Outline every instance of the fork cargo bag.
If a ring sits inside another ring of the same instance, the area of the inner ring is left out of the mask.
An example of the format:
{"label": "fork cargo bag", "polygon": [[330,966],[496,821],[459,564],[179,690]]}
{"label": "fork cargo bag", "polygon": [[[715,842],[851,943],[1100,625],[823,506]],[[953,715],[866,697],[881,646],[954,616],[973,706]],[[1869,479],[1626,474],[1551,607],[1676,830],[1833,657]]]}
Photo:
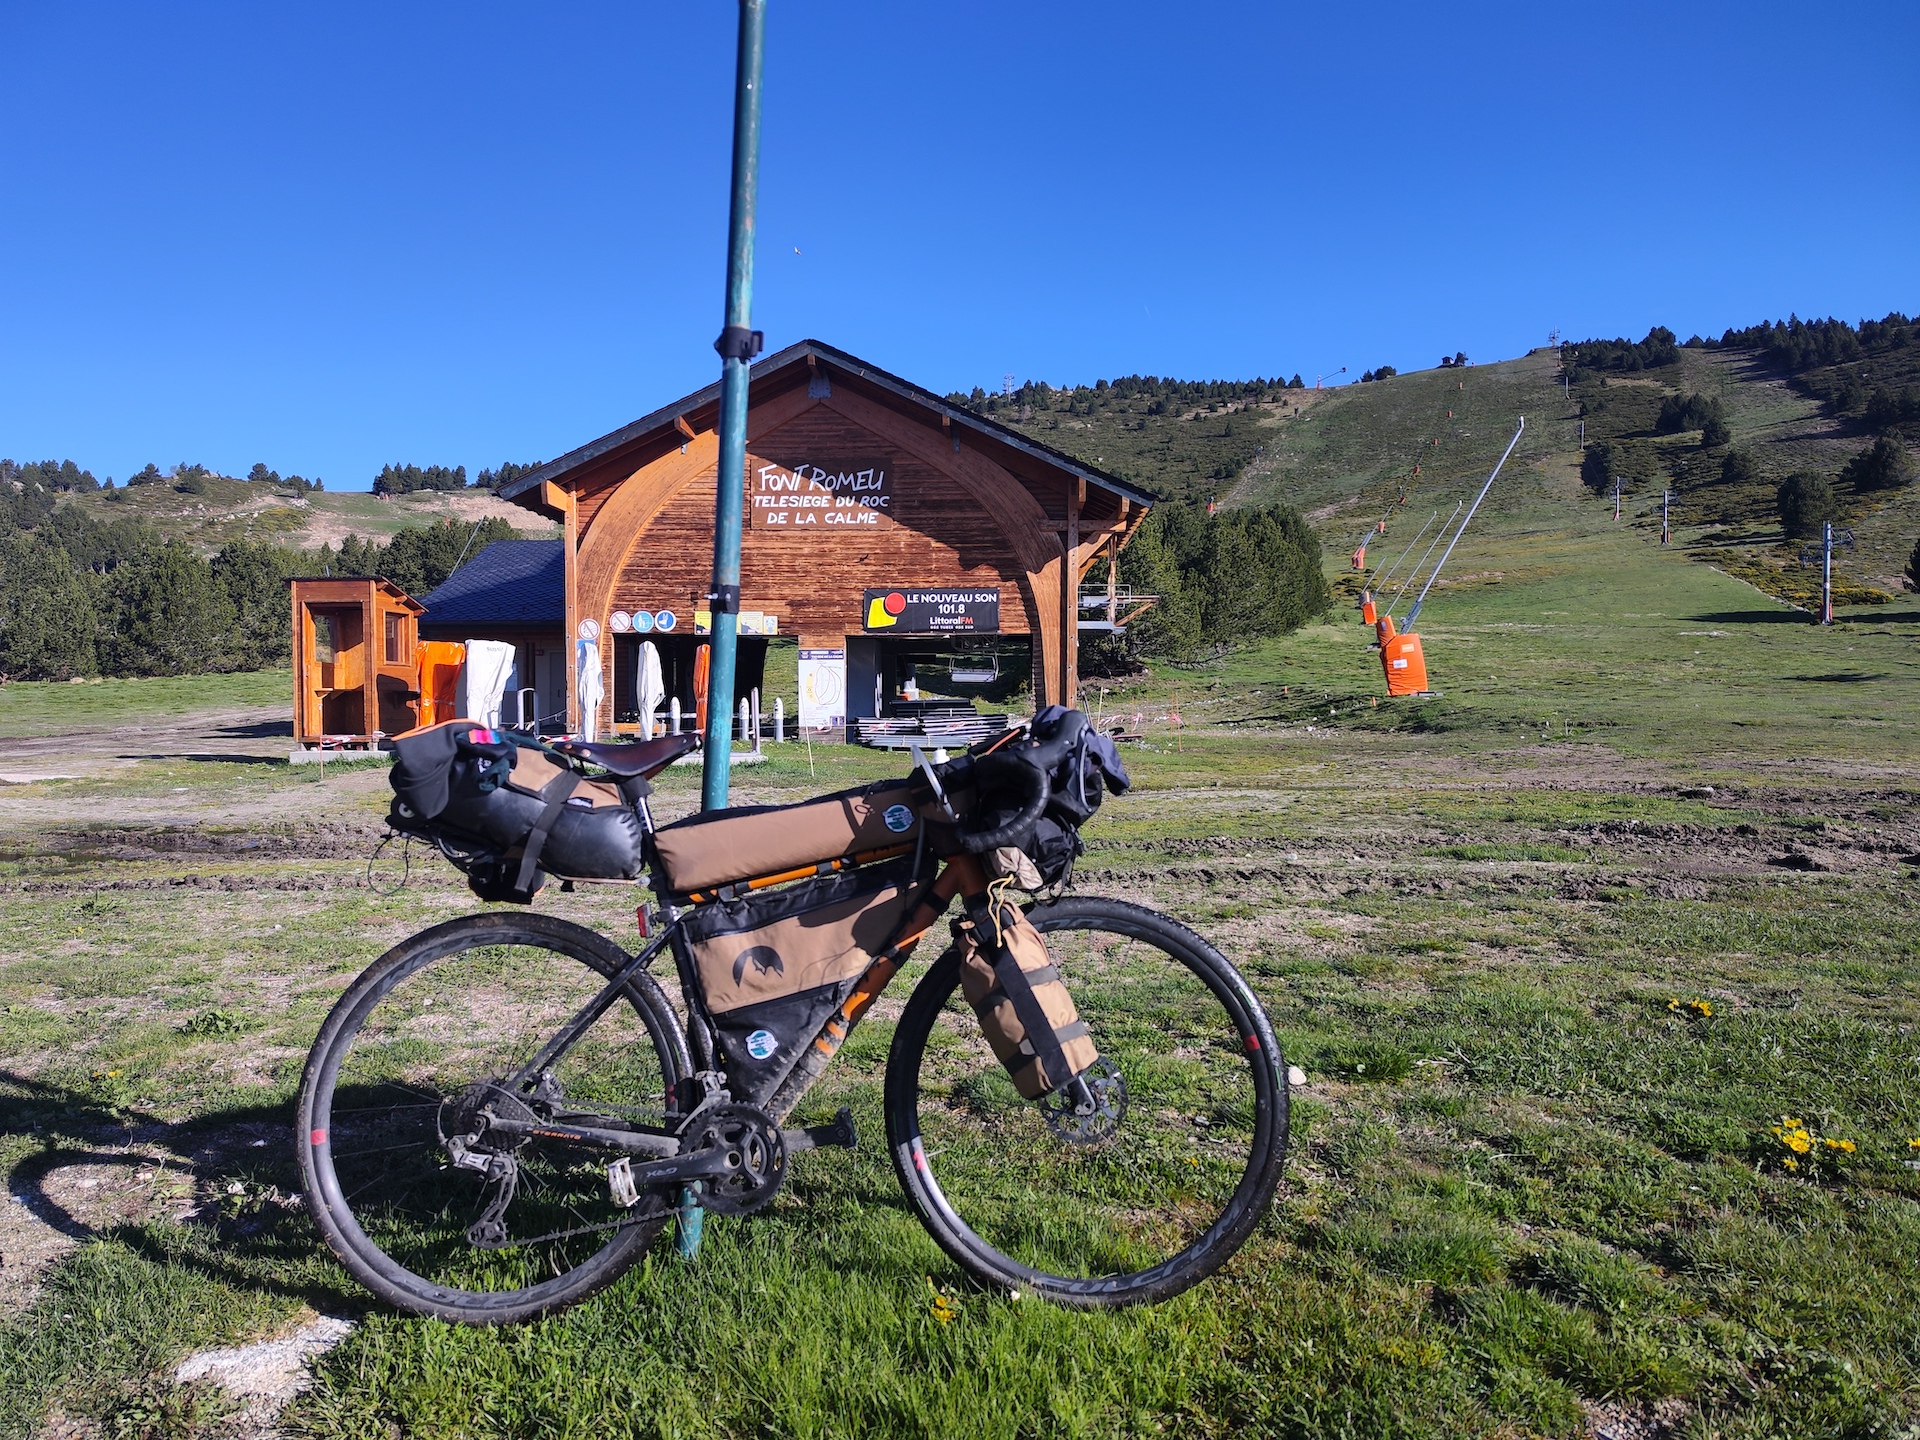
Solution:
{"label": "fork cargo bag", "polygon": [[396,794],[389,820],[396,830],[445,839],[456,848],[522,856],[533,847],[538,869],[564,877],[591,879],[634,879],[642,865],[642,830],[632,807],[613,783],[583,779],[539,749],[462,719],[435,726],[395,740],[395,763],[389,780]]}
{"label": "fork cargo bag", "polygon": [[652,841],[669,888],[680,893],[704,891],[746,879],[774,875],[843,858],[917,843],[923,817],[908,780],[877,783],[781,807],[743,807],[701,813],[656,830]]}
{"label": "fork cargo bag", "polygon": [[734,900],[717,900],[697,907],[684,922],[699,986],[715,1024],[725,1069],[736,1097],[759,1102],[768,1097],[892,937],[904,916],[910,896],[909,866],[898,863],[857,869]]}
{"label": "fork cargo bag", "polygon": [[975,1011],[990,1046],[1024,1099],[1038,1099],[1087,1069],[1099,1058],[1098,1051],[1039,933],[1016,908],[1002,906],[998,962],[991,958],[994,948],[991,921],[983,929],[972,919],[956,922],[956,936],[961,955],[960,980],[963,995]]}

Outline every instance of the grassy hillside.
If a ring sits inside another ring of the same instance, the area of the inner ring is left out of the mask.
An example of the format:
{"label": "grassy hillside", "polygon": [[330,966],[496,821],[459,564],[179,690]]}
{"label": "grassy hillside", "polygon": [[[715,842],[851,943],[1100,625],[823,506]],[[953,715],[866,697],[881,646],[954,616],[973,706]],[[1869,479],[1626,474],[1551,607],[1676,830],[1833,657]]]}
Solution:
{"label": "grassy hillside", "polygon": [[184,493],[167,482],[76,494],[64,500],[103,520],[129,514],[148,521],[168,537],[180,539],[209,555],[231,540],[246,539],[313,548],[322,543],[337,545],[348,534],[385,541],[403,527],[424,525],[450,518],[471,522],[497,515],[531,538],[558,533],[551,524],[523,508],[500,501],[481,488],[455,492],[421,491],[384,500],[367,492],[315,492],[216,476],[201,481],[204,493]]}
{"label": "grassy hillside", "polygon": [[[1611,493],[1596,494],[1579,484],[1582,420],[1588,446],[1614,443],[1624,475],[1625,524],[1657,539],[1662,490],[1674,490],[1675,543],[1693,556],[1792,603],[1811,605],[1818,594],[1818,571],[1798,564],[1801,543],[1784,539],[1774,504],[1774,490],[1787,473],[1810,469],[1833,477],[1874,438],[1862,420],[1822,397],[1817,387],[1838,385],[1828,370],[1791,375],[1759,349],[1681,349],[1672,364],[1629,374],[1566,375],[1553,349],[1494,364],[1422,371],[1331,390],[1284,391],[1279,399],[1151,416],[1138,404],[1101,405],[1091,389],[1054,392],[1051,408],[1000,419],[1052,445],[1105,466],[1172,500],[1203,500],[1214,493],[1225,506],[1293,504],[1319,528],[1335,570],[1373,520],[1389,514],[1388,553],[1394,556],[1437,508],[1444,517],[1484,479],[1523,414],[1529,427],[1474,527],[1496,530],[1527,513],[1535,524],[1589,510],[1611,512]],[[1920,531],[1920,487],[1858,496],[1842,487],[1843,517],[1859,547],[1835,554],[1842,600],[1881,601],[1902,590],[1900,573]],[[1731,444],[1706,447],[1698,430],[1663,436],[1653,431],[1663,398],[1694,393],[1721,401]],[[1747,450],[1758,461],[1758,479],[1733,486],[1720,480],[1727,450]],[[1471,532],[1449,569],[1457,581],[1479,538]],[[1875,373],[1897,377],[1895,361],[1881,361]]]}

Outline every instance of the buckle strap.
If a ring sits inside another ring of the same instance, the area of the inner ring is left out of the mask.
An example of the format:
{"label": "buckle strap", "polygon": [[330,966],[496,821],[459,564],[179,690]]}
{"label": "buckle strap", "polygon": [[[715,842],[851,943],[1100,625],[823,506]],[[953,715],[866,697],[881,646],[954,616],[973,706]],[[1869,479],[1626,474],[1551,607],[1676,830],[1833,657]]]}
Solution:
{"label": "buckle strap", "polygon": [[[1064,1083],[1074,1074],[1064,1054],[1062,1040],[1076,1037],[1058,1034],[1035,992],[1033,980],[1020,967],[1012,952],[999,942],[997,935],[1010,926],[997,915],[984,924],[975,916],[975,942],[990,961],[1000,988],[1013,1006],[1037,1062],[1041,1065],[1051,1089]],[[1024,923],[1024,917],[1014,909],[1011,923]]]}
{"label": "buckle strap", "polygon": [[526,841],[514,888],[524,893],[531,893],[532,883],[538,869],[538,860],[553,826],[566,804],[568,798],[579,784],[581,776],[570,770],[562,770],[542,791],[543,809]]}

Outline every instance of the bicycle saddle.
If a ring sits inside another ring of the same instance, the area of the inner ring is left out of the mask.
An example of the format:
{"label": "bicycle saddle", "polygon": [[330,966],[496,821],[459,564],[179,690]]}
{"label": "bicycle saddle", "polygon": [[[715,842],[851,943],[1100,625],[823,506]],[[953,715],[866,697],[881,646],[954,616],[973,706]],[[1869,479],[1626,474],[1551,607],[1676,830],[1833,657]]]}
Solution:
{"label": "bicycle saddle", "polygon": [[564,740],[554,741],[554,748],[598,766],[618,778],[644,777],[650,778],[678,758],[696,747],[697,737],[690,734],[665,736],[645,741],[613,744]]}

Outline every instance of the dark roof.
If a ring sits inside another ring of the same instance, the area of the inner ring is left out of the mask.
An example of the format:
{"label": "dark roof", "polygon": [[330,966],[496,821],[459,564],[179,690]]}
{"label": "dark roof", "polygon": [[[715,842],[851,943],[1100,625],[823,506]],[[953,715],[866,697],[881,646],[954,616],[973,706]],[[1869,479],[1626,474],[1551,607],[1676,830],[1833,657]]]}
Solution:
{"label": "dark roof", "polygon": [[427,611],[421,618],[421,624],[518,625],[564,626],[565,605],[565,567],[564,540],[502,540],[492,542],[423,599]]}
{"label": "dark roof", "polygon": [[[838,366],[866,381],[914,402],[956,424],[984,434],[1098,487],[1143,505],[1152,505],[1158,498],[1121,479],[945,399],[854,356],[808,338],[753,363],[749,376],[755,381],[814,356]],[[509,501],[652,432],[673,427],[677,418],[719,400],[720,382],[715,383],[564,455],[515,480],[497,493]]]}

